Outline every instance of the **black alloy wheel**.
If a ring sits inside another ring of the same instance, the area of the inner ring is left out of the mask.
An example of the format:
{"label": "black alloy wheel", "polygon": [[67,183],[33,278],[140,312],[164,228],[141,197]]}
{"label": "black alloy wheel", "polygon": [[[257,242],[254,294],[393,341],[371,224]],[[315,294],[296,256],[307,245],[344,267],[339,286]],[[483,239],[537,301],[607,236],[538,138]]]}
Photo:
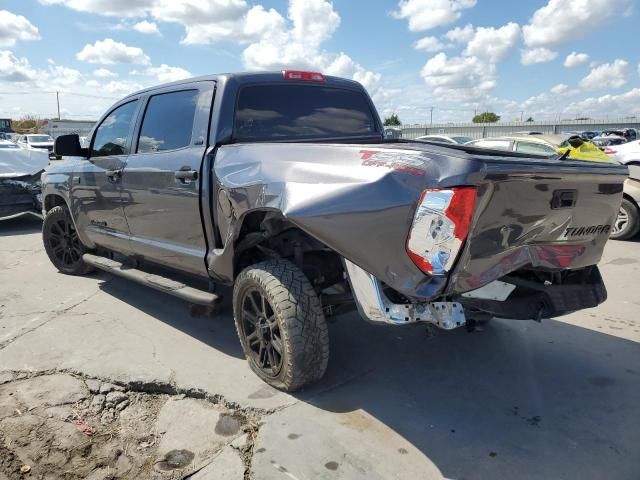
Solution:
{"label": "black alloy wheel", "polygon": [[250,360],[266,375],[274,378],[278,376],[282,367],[283,357],[283,344],[279,324],[273,308],[266,297],[260,290],[254,288],[246,291],[242,300],[241,323],[242,334],[248,347]]}
{"label": "black alloy wheel", "polygon": [[43,224],[43,239],[46,252],[54,266],[60,271],[66,274],[77,275],[82,275],[92,271],[92,267],[88,265],[84,262],[82,257],[87,250],[80,240],[68,210],[65,206],[55,206],[46,215]]}

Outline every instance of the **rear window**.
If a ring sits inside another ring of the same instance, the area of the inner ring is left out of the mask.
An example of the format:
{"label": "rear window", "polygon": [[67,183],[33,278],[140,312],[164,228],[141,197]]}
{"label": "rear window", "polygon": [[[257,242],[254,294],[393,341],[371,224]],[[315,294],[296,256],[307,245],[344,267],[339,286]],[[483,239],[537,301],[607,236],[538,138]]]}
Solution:
{"label": "rear window", "polygon": [[344,89],[303,85],[257,85],[245,87],[240,91],[236,112],[234,130],[234,139],[241,141],[307,139],[364,136],[370,136],[378,133],[375,120],[367,97],[360,92]]}

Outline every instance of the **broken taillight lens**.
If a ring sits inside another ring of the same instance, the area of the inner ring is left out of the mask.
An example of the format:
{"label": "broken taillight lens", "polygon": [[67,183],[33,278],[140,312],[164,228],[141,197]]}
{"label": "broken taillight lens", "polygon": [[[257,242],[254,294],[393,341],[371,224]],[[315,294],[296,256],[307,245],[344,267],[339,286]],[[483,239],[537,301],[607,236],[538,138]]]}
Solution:
{"label": "broken taillight lens", "polygon": [[406,249],[409,256],[419,269],[428,274],[445,274],[449,272],[468,234],[473,214],[477,192],[475,187],[458,187],[449,189],[427,190],[423,192],[416,210],[412,226],[407,240]]}

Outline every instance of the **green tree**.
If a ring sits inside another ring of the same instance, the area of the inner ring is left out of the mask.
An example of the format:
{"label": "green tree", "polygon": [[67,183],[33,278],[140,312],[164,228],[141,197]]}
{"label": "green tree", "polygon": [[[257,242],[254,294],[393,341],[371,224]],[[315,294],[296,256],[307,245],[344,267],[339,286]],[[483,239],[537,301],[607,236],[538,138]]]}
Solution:
{"label": "green tree", "polygon": [[526,122],[534,122],[533,116],[532,118],[531,116],[527,118]]}
{"label": "green tree", "polygon": [[501,117],[495,113],[493,112],[483,112],[479,114],[478,114],[473,117],[473,123],[494,123],[499,121]]}
{"label": "green tree", "polygon": [[398,117],[395,113],[394,113],[384,119],[384,126],[400,126],[401,122]]}

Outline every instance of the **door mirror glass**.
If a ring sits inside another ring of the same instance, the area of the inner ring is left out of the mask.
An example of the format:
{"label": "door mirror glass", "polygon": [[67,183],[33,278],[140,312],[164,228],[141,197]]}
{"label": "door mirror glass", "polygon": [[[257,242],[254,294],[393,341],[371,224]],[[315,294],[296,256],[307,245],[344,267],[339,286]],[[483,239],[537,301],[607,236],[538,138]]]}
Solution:
{"label": "door mirror glass", "polygon": [[54,147],[54,154],[57,156],[81,156],[86,157],[88,153],[88,150],[81,147],[78,134],[59,135],[55,140]]}

